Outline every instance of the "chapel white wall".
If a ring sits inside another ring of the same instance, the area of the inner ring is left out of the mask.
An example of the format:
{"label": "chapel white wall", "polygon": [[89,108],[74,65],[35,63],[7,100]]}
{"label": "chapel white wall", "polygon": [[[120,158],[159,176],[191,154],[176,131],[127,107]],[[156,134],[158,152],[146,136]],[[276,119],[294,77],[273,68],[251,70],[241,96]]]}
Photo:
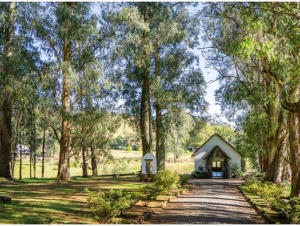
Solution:
{"label": "chapel white wall", "polygon": [[218,146],[229,156],[230,156],[231,160],[230,159],[229,164],[234,164],[236,163],[239,167],[241,170],[241,157],[239,153],[232,149],[233,148],[218,136],[214,136],[209,140],[202,146],[200,150],[197,151],[197,155],[195,156],[194,157],[194,164],[195,170],[198,170],[198,167],[202,165],[204,168],[205,166],[205,162],[203,159],[203,157],[217,145]]}

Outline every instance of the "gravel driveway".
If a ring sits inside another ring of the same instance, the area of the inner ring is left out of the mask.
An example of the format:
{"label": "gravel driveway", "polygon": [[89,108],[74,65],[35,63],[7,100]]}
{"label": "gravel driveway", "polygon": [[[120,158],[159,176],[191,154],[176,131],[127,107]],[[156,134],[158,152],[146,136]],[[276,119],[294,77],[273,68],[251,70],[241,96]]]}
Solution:
{"label": "gravel driveway", "polygon": [[195,185],[195,186],[184,194],[172,200],[163,208],[154,214],[153,214],[151,218],[144,222],[146,224],[265,224],[266,222],[244,198],[237,188],[243,181],[236,179],[209,179],[195,180],[195,179],[189,181]]}

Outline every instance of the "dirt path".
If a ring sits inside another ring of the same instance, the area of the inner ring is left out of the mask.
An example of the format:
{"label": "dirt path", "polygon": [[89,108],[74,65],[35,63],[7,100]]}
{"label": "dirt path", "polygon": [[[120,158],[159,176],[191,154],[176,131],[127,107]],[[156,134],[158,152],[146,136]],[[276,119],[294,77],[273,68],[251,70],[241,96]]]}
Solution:
{"label": "dirt path", "polygon": [[237,188],[237,186],[241,184],[241,180],[231,179],[211,179],[207,180],[191,180],[190,182],[195,185],[191,191],[189,191],[175,199],[170,201],[165,207],[156,213],[145,223],[148,224],[262,224],[266,223],[262,217],[258,214],[244,198]]}

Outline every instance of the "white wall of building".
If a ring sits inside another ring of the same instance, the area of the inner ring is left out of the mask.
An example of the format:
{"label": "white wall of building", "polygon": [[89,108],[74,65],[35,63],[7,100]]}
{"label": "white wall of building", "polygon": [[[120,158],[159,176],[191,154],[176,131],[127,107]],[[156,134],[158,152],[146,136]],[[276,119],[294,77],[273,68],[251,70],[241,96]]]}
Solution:
{"label": "white wall of building", "polygon": [[198,151],[195,152],[194,157],[194,164],[195,170],[198,170],[198,167],[202,165],[204,168],[205,166],[205,161],[203,158],[203,157],[208,155],[206,154],[211,151],[216,145],[220,147],[224,153],[226,153],[231,159],[229,162],[229,164],[234,164],[236,163],[239,167],[241,170],[241,155],[230,146],[232,145],[230,145],[217,135],[213,135]]}

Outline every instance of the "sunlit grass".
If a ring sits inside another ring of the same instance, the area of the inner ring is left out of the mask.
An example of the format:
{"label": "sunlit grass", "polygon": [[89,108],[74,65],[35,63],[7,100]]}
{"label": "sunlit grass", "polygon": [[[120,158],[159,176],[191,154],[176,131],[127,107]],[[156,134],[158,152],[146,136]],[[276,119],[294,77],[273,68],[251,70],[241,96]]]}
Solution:
{"label": "sunlit grass", "polygon": [[[116,161],[113,162],[101,164],[101,162],[98,166],[98,174],[103,175],[114,174],[118,166],[120,169],[120,174],[136,173],[141,170],[141,165],[142,153],[137,151],[130,151],[132,152],[117,150],[113,150],[111,151]],[[172,161],[166,161],[166,168],[180,173],[191,173],[194,169],[194,163],[190,153],[185,153],[179,158],[179,162],[173,163],[173,154],[168,153],[166,158]],[[57,162],[58,164],[58,158],[51,158],[51,160],[45,163],[45,169],[44,178],[56,178],[58,169]],[[71,159],[70,164],[70,173],[71,177],[78,177],[82,176],[82,169],[80,166],[80,161],[75,168],[74,159]],[[26,178],[30,178],[30,165],[29,160],[22,160],[22,178],[24,182],[26,182]],[[36,165],[36,178],[41,178],[42,168],[42,164],[39,160]],[[20,166],[18,160],[15,165],[14,174],[14,178],[19,179],[19,174]],[[89,175],[92,175],[92,171],[88,170]],[[32,170],[31,177],[34,177],[33,170]],[[41,182],[37,179],[35,183]],[[1,177],[0,180],[1,183]]]}
{"label": "sunlit grass", "polygon": [[[118,178],[111,176],[103,176],[82,178],[82,169],[79,164],[72,164],[74,160],[72,158],[70,166],[71,181],[56,184],[55,180],[58,168],[57,164],[58,158],[52,158],[45,163],[45,178],[41,179],[41,161],[37,162],[36,169],[36,178],[30,178],[30,166],[29,161],[24,159],[22,165],[22,180],[19,179],[19,161],[16,162],[15,169],[14,180],[8,180],[4,178],[0,178],[0,195],[7,196],[12,198],[12,204],[0,204],[0,224],[97,224],[98,222],[94,220],[89,209],[86,208],[87,200],[87,193],[85,187],[92,191],[101,190],[107,191],[111,189],[122,189],[129,192],[136,192],[148,183],[140,182],[137,172],[141,170],[141,165],[142,153],[135,151],[130,152],[126,151],[112,151],[115,162],[103,165],[99,164],[98,173],[101,175],[114,174],[116,166],[124,166],[119,174],[125,174],[136,173],[129,176],[122,176]],[[194,165],[193,161],[190,157],[190,154],[186,153],[175,163],[171,160],[166,161],[166,168],[179,173],[192,173]],[[172,159],[173,155],[168,155],[167,158]],[[89,175],[93,174],[90,169]]]}
{"label": "sunlit grass", "polygon": [[71,181],[63,183],[55,183],[54,178],[44,179],[27,179],[11,181],[1,184],[0,189],[0,195],[7,196],[12,198],[12,204],[0,204],[0,224],[74,224],[94,224],[98,223],[93,218],[90,211],[86,206],[88,193],[84,190],[87,188],[94,191],[99,190],[122,189],[129,192],[135,192],[140,188],[146,185],[145,183],[141,183],[137,175],[127,176],[118,178],[110,177],[99,177],[83,178],[79,177]]}

